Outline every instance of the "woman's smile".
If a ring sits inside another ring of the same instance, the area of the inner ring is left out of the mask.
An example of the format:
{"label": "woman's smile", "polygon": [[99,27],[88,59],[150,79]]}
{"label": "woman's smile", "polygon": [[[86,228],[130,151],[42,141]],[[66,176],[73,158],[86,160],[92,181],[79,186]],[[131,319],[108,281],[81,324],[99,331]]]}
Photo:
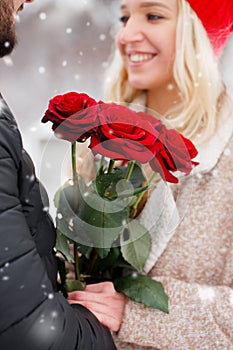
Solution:
{"label": "woman's smile", "polygon": [[129,65],[133,66],[137,66],[146,63],[151,62],[157,55],[157,54],[142,52],[132,52],[127,54],[128,60]]}

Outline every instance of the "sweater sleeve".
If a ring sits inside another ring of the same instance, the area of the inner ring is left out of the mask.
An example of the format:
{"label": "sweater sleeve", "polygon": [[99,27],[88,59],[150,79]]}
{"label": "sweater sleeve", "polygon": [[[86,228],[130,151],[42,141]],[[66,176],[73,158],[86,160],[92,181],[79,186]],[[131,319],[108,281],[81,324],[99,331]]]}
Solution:
{"label": "sweater sleeve", "polygon": [[27,224],[19,198],[18,177],[22,149],[20,136],[14,123],[1,119],[0,124],[0,316],[0,338],[1,350],[17,349],[30,350],[51,350],[100,349],[115,349],[110,333],[105,327],[101,326],[95,317],[86,309],[80,306],[71,307],[63,297],[54,291]]}
{"label": "sweater sleeve", "polygon": [[[150,347],[154,349],[184,350],[189,349],[224,349],[228,350],[233,349],[233,324],[232,320],[233,310],[233,293],[232,286],[212,286],[200,285],[196,283],[188,283],[168,277],[160,277],[154,278],[162,283],[169,297],[169,315],[128,300],[126,307],[123,323],[119,332],[116,336],[116,342],[120,342],[119,349],[130,349],[129,342],[132,346],[135,344],[142,346]],[[231,257],[231,267],[233,272],[233,262]]]}

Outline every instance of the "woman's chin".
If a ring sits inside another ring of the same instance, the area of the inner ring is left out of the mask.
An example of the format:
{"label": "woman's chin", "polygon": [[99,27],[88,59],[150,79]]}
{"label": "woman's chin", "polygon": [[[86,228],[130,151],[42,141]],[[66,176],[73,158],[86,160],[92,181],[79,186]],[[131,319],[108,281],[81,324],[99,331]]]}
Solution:
{"label": "woman's chin", "polygon": [[140,90],[144,90],[148,89],[148,84],[144,84],[142,80],[134,79],[129,79],[129,82],[131,86],[135,89]]}

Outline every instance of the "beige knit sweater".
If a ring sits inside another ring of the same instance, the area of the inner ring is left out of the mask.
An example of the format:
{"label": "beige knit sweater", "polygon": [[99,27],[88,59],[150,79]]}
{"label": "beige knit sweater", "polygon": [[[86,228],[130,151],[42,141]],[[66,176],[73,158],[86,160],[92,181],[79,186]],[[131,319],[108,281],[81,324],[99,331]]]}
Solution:
{"label": "beige knit sweater", "polygon": [[[141,215],[140,220],[150,231],[153,242],[152,250],[145,267],[145,271],[155,279],[162,282],[169,297],[169,315],[128,300],[121,329],[114,337],[118,350],[148,350],[152,349],[185,350],[228,350],[233,349],[233,136],[233,118],[231,118],[207,144],[200,150],[199,157],[200,164],[193,172],[191,176],[182,178],[177,190],[161,183],[151,195]],[[161,201],[163,205],[161,210]]]}

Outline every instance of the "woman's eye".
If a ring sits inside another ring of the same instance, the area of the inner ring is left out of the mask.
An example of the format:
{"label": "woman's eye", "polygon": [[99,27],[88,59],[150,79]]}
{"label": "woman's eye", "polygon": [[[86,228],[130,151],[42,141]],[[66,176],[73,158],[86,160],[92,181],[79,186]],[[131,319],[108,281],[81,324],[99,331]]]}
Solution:
{"label": "woman's eye", "polygon": [[161,16],[152,14],[148,14],[147,16],[148,20],[149,20],[155,21],[164,17]]}
{"label": "woman's eye", "polygon": [[129,17],[125,16],[121,16],[119,19],[120,22],[122,23],[126,23],[128,21]]}

